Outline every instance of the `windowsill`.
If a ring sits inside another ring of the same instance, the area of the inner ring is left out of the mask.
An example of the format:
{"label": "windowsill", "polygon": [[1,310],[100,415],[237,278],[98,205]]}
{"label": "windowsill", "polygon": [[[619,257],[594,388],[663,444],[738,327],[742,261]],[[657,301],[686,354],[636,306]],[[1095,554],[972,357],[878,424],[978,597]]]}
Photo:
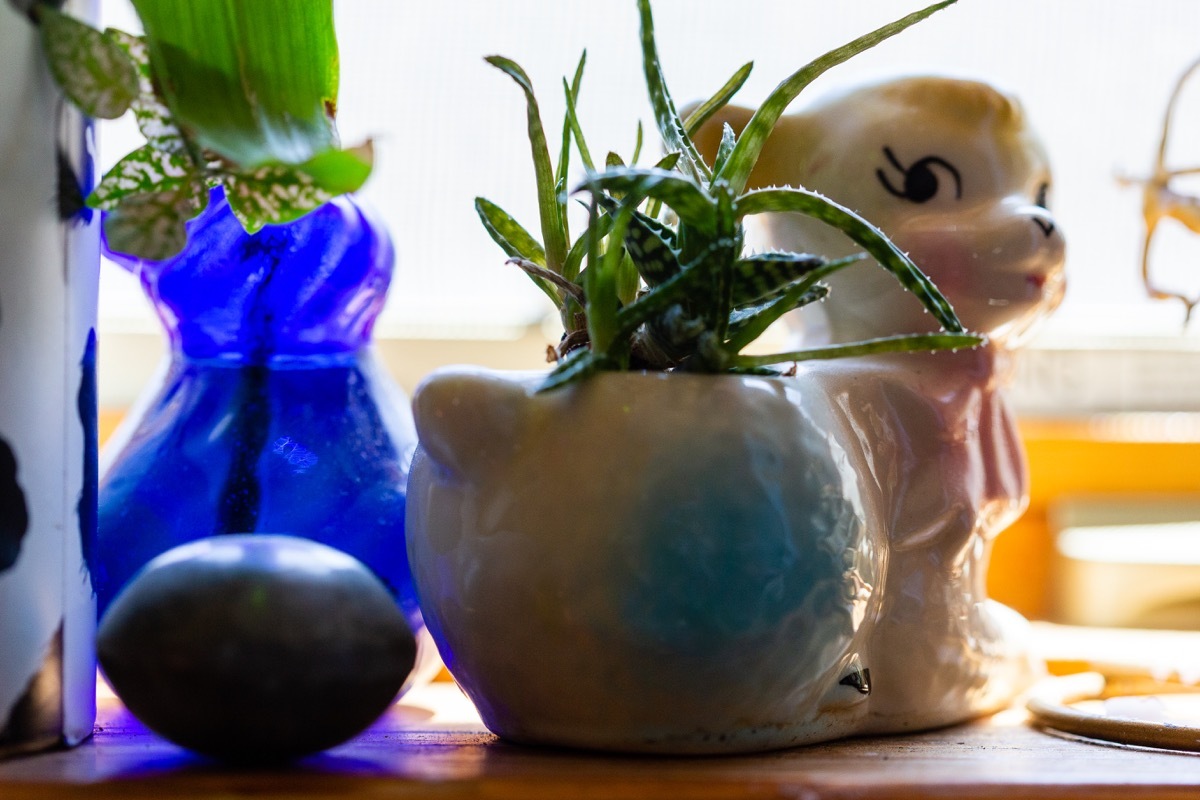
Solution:
{"label": "windowsill", "polygon": [[[112,698],[101,698],[96,737],[76,749],[0,763],[0,794],[8,800],[100,800],[136,797],[229,796],[330,798],[411,797],[434,795],[447,800],[470,797],[521,798],[537,797],[744,798],[803,796],[872,798],[957,797],[1090,798],[1127,796],[1177,798],[1200,782],[1200,760],[1178,753],[1090,743],[1029,728],[1024,710],[1013,709],[979,722],[914,735],[864,738],[750,756],[695,758],[609,756],[509,745],[489,734],[455,686],[441,682],[414,691],[367,732],[348,743],[291,768],[232,770],[199,760],[148,732]],[[1056,648],[1050,655],[1082,666],[1127,664],[1135,654],[1142,670],[1169,666],[1163,659],[1200,648],[1200,635],[1041,627],[1037,631],[1037,642]]]}

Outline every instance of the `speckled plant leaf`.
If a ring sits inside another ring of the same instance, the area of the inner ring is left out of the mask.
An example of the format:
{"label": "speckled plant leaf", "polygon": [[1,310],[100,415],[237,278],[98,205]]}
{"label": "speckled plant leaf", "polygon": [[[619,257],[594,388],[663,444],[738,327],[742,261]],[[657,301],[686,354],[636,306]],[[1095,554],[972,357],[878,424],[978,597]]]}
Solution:
{"label": "speckled plant leaf", "polygon": [[808,254],[777,252],[751,255],[737,261],[733,268],[733,300],[735,307],[767,299],[787,289],[791,284],[827,263],[823,258]]}
{"label": "speckled plant leaf", "polygon": [[140,131],[152,147],[169,152],[186,153],[186,143],[170,111],[155,92],[150,68],[148,48],[144,38],[114,29],[105,32],[125,51],[135,67],[138,87],[137,96],[130,105]]}
{"label": "speckled plant leaf", "polygon": [[183,250],[187,242],[186,222],[201,212],[207,201],[207,194],[201,191],[198,196],[191,184],[182,184],[171,190],[155,193],[126,196],[115,210],[105,215],[104,229],[108,247],[115,251],[138,256],[144,259],[156,261],[173,257]]}
{"label": "speckled plant leaf", "polygon": [[499,56],[489,56],[485,60],[511,78],[525,93],[527,116],[527,130],[534,164],[543,241],[546,252],[547,268],[560,273],[568,250],[563,210],[559,197],[539,108],[530,79],[523,69],[512,60]]}
{"label": "speckled plant leaf", "polygon": [[679,173],[655,168],[626,168],[611,168],[602,173],[589,175],[581,189],[592,191],[608,191],[634,197],[660,200],[674,211],[681,221],[694,226],[703,231],[712,232],[716,226],[716,204],[707,192],[695,181]]}
{"label": "speckled plant leaf", "polygon": [[265,225],[291,222],[301,217],[340,194],[357,191],[370,174],[373,157],[373,146],[370,141],[359,147],[345,150],[328,150],[299,165],[269,165],[246,171],[229,171],[220,173],[219,178],[232,211],[249,233],[257,232]]}
{"label": "speckled plant leaf", "polygon": [[295,167],[283,165],[272,165],[241,173],[229,173],[223,176],[226,197],[233,212],[248,233],[255,233],[266,225],[287,223],[297,219],[332,199],[335,194],[317,184],[312,177]]}
{"label": "speckled plant leaf", "polygon": [[851,210],[819,194],[804,189],[776,188],[749,191],[737,200],[738,215],[743,216],[767,212],[791,212],[800,213],[823,222],[842,232],[871,255],[883,267],[893,274],[902,286],[913,294],[946,330],[961,333],[964,329],[949,302],[918,266],[876,227]]}
{"label": "speckled plant leaf", "polygon": [[522,258],[540,266],[546,267],[545,252],[541,244],[522,226],[510,215],[500,207],[484,198],[480,197],[475,199],[475,209],[487,232],[506,254],[512,257]]}
{"label": "speckled plant leaf", "polygon": [[711,180],[712,174],[694,146],[678,113],[666,85],[658,55],[653,22],[649,0],[637,0],[641,24],[641,37],[644,74],[657,125],[664,142],[669,150],[678,151],[683,154],[681,167],[685,173],[705,184]]}
{"label": "speckled plant leaf", "polygon": [[106,119],[114,119],[124,114],[138,94],[136,70],[123,49],[110,36],[44,4],[37,7],[43,44],[51,71],[60,87],[73,103],[90,116]]}
{"label": "speckled plant leaf", "polygon": [[171,193],[189,185],[193,194],[203,193],[204,180],[194,172],[191,160],[186,155],[157,149],[149,145],[145,145],[124,158],[111,168],[87,199],[88,206],[109,211],[116,209],[124,199],[136,195]]}

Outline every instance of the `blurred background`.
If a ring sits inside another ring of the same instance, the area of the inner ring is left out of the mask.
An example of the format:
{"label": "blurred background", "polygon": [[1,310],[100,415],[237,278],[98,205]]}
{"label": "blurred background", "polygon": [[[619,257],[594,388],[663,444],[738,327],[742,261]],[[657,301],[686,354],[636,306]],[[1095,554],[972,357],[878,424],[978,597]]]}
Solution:
{"label": "blurred background", "polygon": [[[1046,145],[1056,174],[1050,203],[1068,240],[1066,303],[1022,356],[1013,397],[1023,422],[1034,488],[1029,514],[997,544],[992,592],[1031,616],[1100,624],[1163,624],[1200,628],[1200,510],[1200,322],[1185,328],[1183,304],[1149,300],[1139,278],[1143,227],[1140,190],[1119,185],[1118,176],[1147,176],[1153,168],[1166,104],[1179,74],[1200,55],[1200,4],[1190,0],[1004,0],[962,0],[958,5],[818,79],[797,104],[856,82],[909,73],[933,72],[987,80],[1019,97]],[[495,201],[532,229],[538,224],[522,94],[511,80],[484,63],[484,55],[503,54],[523,64],[535,84],[553,152],[563,115],[562,76],[571,73],[585,46],[589,57],[578,111],[594,155],[613,150],[629,160],[639,119],[645,124],[644,163],[661,152],[642,79],[634,2],[584,3],[577,0],[443,0],[437,3],[337,0],[342,72],[339,125],[346,145],[375,137],[378,167],[362,194],[388,222],[399,256],[389,302],[376,330],[380,354],[406,390],[438,364],[469,362],[499,367],[538,368],[557,333],[545,299],[487,237],[473,210],[476,195]],[[707,97],[747,60],[756,68],[737,101],[755,105],[784,77],[809,60],[917,7],[915,0],[862,0],[818,3],[805,0],[655,0],[658,38],[667,81],[680,103]],[[132,276],[106,264],[101,281],[101,403],[111,427],[150,379],[163,351],[160,329]],[[1156,237],[1152,260],[1159,284],[1189,294],[1200,293],[1200,238],[1166,222]],[[1200,165],[1200,81],[1181,94],[1166,164],[1176,168]],[[1111,591],[1125,583],[1163,587],[1126,608],[1087,618],[1101,604],[1086,593]],[[100,126],[103,168],[138,144],[129,120]],[[123,0],[103,0],[104,22],[129,30],[138,23]],[[1167,535],[1161,557],[1148,557],[1156,531]],[[1200,194],[1200,180],[1175,187]]]}

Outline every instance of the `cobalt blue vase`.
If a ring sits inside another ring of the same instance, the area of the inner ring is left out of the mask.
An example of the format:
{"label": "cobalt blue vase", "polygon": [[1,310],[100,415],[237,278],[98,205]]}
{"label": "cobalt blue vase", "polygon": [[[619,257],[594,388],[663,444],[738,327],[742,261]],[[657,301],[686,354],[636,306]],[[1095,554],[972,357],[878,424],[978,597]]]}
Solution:
{"label": "cobalt blue vase", "polygon": [[407,400],[372,357],[371,331],[385,299],[395,256],[384,227],[351,197],[338,198],[293,223],[246,234],[218,189],[213,191],[207,211],[189,224],[189,247],[173,259],[154,263],[107,251],[114,260],[136,274],[168,332],[169,352],[162,382],[143,398],[104,454],[99,495],[99,547],[93,578],[101,615],[126,582],[148,561],[173,547],[211,535],[261,532],[299,535],[335,547],[366,563],[397,598],[417,634],[423,630],[404,546],[405,485],[416,438]]}

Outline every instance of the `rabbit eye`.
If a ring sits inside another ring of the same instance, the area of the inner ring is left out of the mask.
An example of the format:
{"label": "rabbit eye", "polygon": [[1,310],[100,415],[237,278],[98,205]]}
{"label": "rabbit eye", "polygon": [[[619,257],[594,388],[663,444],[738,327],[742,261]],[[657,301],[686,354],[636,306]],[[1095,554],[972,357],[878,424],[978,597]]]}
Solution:
{"label": "rabbit eye", "polygon": [[961,199],[962,195],[961,177],[958,169],[941,157],[933,155],[926,156],[906,167],[902,164],[891,149],[885,146],[883,152],[888,161],[902,176],[899,187],[890,180],[884,169],[876,169],[877,177],[886,190],[894,196],[916,203],[924,203],[936,197],[941,189],[940,172],[953,179],[955,199]]}

